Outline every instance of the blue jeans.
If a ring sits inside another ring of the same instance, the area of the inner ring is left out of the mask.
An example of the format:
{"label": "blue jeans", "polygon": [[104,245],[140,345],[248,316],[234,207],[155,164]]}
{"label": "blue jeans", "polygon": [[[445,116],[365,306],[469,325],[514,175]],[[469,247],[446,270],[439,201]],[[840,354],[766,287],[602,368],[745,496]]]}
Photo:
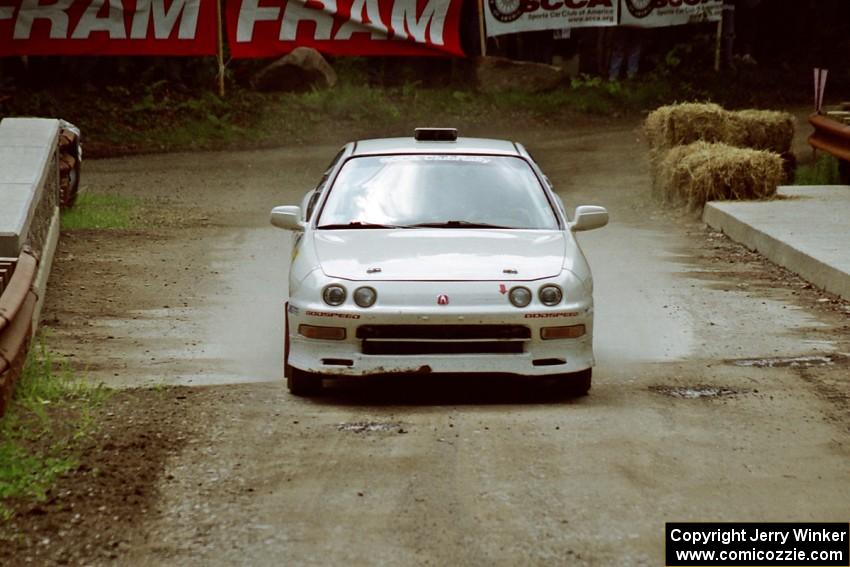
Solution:
{"label": "blue jeans", "polygon": [[624,60],[625,58],[627,65],[627,78],[634,78],[638,72],[642,47],[642,43],[639,30],[632,28],[618,28],[615,31],[609,68],[609,80],[613,81],[618,79],[621,73]]}

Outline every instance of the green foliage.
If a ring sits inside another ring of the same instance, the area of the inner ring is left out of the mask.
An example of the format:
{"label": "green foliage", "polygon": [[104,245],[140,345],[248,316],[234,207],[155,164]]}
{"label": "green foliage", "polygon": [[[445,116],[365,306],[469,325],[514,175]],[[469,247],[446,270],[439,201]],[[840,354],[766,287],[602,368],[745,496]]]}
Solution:
{"label": "green foliage", "polygon": [[41,501],[45,499],[46,492],[54,483],[57,477],[70,470],[76,465],[75,460],[68,458],[32,455],[25,447],[9,439],[0,442],[0,496],[0,517],[6,517],[10,514],[1,502],[10,498],[30,498]]}
{"label": "green foliage", "polygon": [[280,95],[281,104],[278,110],[280,122],[287,124],[299,119],[316,125],[324,124],[364,123],[380,126],[389,126],[413,123],[448,123],[456,120],[490,122],[495,117],[525,115],[534,118],[549,119],[567,116],[571,111],[602,115],[631,110],[640,110],[658,103],[668,91],[662,84],[649,81],[609,82],[597,77],[582,76],[573,80],[569,87],[544,93],[534,93],[520,89],[496,94],[490,94],[452,88],[423,88],[419,82],[408,82],[399,87],[377,88],[356,84],[341,84],[332,90],[315,90],[307,93]]}
{"label": "green foliage", "polygon": [[141,116],[178,116],[216,120],[227,115],[228,106],[226,102],[209,90],[202,91],[198,97],[188,97],[171,89],[168,81],[160,80],[144,87],[144,94],[131,105],[128,112]]}
{"label": "green foliage", "polygon": [[[606,115],[645,111],[669,99],[673,91],[668,77],[654,76],[620,83],[584,76],[551,92],[534,93],[519,89],[509,93],[485,94],[470,88],[475,66],[468,62],[409,61],[360,58],[330,58],[338,74],[337,87],[298,93],[259,93],[229,82],[226,97],[218,97],[213,81],[192,88],[193,81],[183,80],[182,71],[197,68],[187,63],[149,61],[149,67],[130,59],[114,60],[115,74],[97,85],[84,84],[77,88],[36,88],[0,81],[0,115],[60,116],[81,127],[87,156],[109,156],[138,152],[266,147],[306,140],[351,138],[407,131],[412,125],[450,123],[468,128],[515,121],[540,120],[550,123],[568,119],[575,113]],[[243,84],[262,62],[244,62],[237,66]],[[76,226],[73,213],[65,217],[68,228]],[[93,69],[78,69],[83,75]],[[95,66],[107,64],[95,59]],[[99,220],[88,224],[102,226]],[[393,86],[374,86],[374,82]]]}
{"label": "green foliage", "polygon": [[[102,156],[138,152],[269,147],[306,140],[346,139],[406,131],[415,124],[451,124],[466,128],[496,126],[519,121],[568,122],[575,113],[605,116],[642,113],[665,103],[690,100],[713,100],[733,109],[742,105],[757,106],[759,92],[783,93],[797,91],[773,86],[786,80],[781,75],[758,73],[749,68],[719,75],[712,72],[711,41],[704,36],[675,47],[636,79],[617,81],[583,75],[550,92],[536,93],[521,89],[496,94],[480,93],[451,78],[469,80],[471,66],[417,73],[417,64],[395,61],[382,66],[363,58],[340,58],[333,60],[339,79],[337,87],[298,93],[259,93],[231,84],[224,99],[216,95],[213,82],[193,91],[174,77],[172,66],[164,65],[142,82],[106,84],[94,92],[81,89],[18,91],[4,100],[0,95],[0,115],[62,116],[82,128],[87,156]],[[66,226],[121,226],[128,220],[84,221],[76,225],[73,212],[65,218]],[[391,77],[393,86],[373,86],[367,79],[376,73]],[[772,85],[767,90],[761,85],[767,81]],[[137,69],[130,60],[127,69]]]}
{"label": "green foliage", "polygon": [[839,161],[834,157],[827,154],[822,154],[814,164],[802,166],[798,167],[795,174],[794,185],[835,185],[841,183],[839,169]]}
{"label": "green foliage", "polygon": [[655,107],[673,97],[672,87],[664,78],[657,74],[651,74],[636,79],[624,81],[609,81],[597,76],[582,75],[571,80],[571,90],[565,93],[565,99],[561,103],[581,112],[605,115],[641,111]]}
{"label": "green foliage", "polygon": [[93,387],[85,383],[65,364],[59,364],[42,341],[30,351],[15,391],[15,396],[0,424],[0,518],[9,516],[10,511],[6,505],[10,499],[26,499],[43,500],[59,476],[73,469],[77,463],[73,447],[95,429],[91,411],[106,398],[107,392],[103,387]]}
{"label": "green foliage", "polygon": [[342,84],[333,89],[314,90],[301,94],[292,94],[282,97],[294,108],[300,107],[310,113],[315,118],[339,118],[357,121],[365,121],[395,119],[401,116],[401,112],[397,106],[391,91],[384,89],[371,88],[367,86]]}
{"label": "green foliage", "polygon": [[136,212],[139,205],[138,199],[118,195],[83,192],[79,196],[73,208],[63,211],[61,219],[62,229],[70,230],[79,229],[127,229],[136,226],[137,222]]}
{"label": "green foliage", "polygon": [[97,404],[105,399],[106,391],[103,387],[92,387],[73,371],[65,361],[57,361],[54,354],[47,348],[42,337],[31,350],[25,362],[21,378],[16,386],[14,403],[34,413],[40,407],[70,399],[83,400]]}

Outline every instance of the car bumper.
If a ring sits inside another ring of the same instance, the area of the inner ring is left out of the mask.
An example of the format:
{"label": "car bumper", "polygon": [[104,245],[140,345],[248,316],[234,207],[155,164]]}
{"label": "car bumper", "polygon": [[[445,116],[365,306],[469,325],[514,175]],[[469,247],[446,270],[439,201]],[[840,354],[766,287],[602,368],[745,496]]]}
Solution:
{"label": "car bumper", "polygon": [[[505,310],[492,312],[441,308],[427,310],[331,309],[326,306],[291,303],[288,309],[289,348],[288,365],[301,370],[336,377],[351,377],[380,374],[465,373],[490,373],[541,376],[578,372],[592,367],[594,363],[592,344],[593,308],[589,301],[540,310],[521,310],[511,307]],[[301,325],[345,329],[345,338],[341,340],[309,339],[298,332]],[[385,335],[379,340],[371,339],[364,330],[378,328],[394,330],[398,328],[425,330],[427,338],[399,338]],[[585,333],[577,338],[543,340],[542,329],[552,327],[575,327],[584,325]],[[496,329],[501,327],[527,330],[525,338],[481,338],[479,329]],[[442,329],[470,329],[475,338],[463,337],[442,338]],[[489,352],[473,352],[480,348]]]}

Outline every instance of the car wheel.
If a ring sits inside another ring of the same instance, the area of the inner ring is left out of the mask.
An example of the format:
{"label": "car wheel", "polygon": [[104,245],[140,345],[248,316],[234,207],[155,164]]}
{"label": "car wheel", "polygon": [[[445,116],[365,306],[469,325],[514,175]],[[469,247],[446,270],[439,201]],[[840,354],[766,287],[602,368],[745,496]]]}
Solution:
{"label": "car wheel", "polygon": [[560,375],[559,378],[560,385],[567,394],[574,397],[586,396],[591,388],[592,376],[592,369],[590,368],[578,372]]}
{"label": "car wheel", "polygon": [[289,364],[290,338],[289,333],[288,306],[288,301],[285,305],[284,344],[284,351],[283,355],[284,371],[284,378],[289,378],[292,372],[292,368]]}
{"label": "car wheel", "polygon": [[70,189],[67,201],[67,207],[69,208],[73,207],[76,202],[78,195],[80,182],[81,168],[81,162],[77,160],[71,173],[70,182]]}
{"label": "car wheel", "polygon": [[286,382],[290,393],[297,396],[308,396],[320,393],[322,389],[322,379],[321,375],[300,370],[296,368],[290,368],[290,372]]}

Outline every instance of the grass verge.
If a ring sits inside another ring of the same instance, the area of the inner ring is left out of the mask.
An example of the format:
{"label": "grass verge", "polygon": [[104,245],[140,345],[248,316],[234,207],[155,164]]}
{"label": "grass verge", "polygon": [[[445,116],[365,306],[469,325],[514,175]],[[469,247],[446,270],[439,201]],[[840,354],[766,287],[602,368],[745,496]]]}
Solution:
{"label": "grass verge", "polygon": [[138,199],[110,194],[96,194],[84,192],[79,195],[74,207],[63,212],[61,219],[61,227],[68,230],[83,229],[126,229],[135,227],[137,223],[137,209],[140,204]]}
{"label": "grass verge", "polygon": [[76,448],[81,440],[90,434],[95,428],[92,412],[106,397],[107,389],[87,385],[65,365],[59,364],[42,342],[30,351],[15,391],[15,396],[0,423],[0,519],[9,519],[16,502],[42,501],[60,475],[72,470],[77,465]]}
{"label": "grass verge", "polygon": [[652,79],[610,83],[597,78],[581,77],[550,92],[536,94],[520,88],[510,92],[486,93],[463,87],[442,86],[426,88],[416,81],[390,87],[369,86],[361,80],[341,81],[335,88],[298,93],[261,93],[234,86],[223,99],[209,92],[194,93],[162,80],[137,90],[111,85],[96,93],[75,92],[71,89],[60,91],[16,92],[0,110],[0,115],[62,116],[82,129],[86,157],[105,157],[135,153],[190,150],[266,148],[298,143],[346,140],[395,132],[406,135],[413,126],[432,125],[460,126],[467,132],[526,122],[569,123],[578,113],[601,117],[648,110],[673,96],[669,84]]}
{"label": "grass verge", "polygon": [[796,170],[794,182],[795,185],[835,185],[841,183],[838,160],[834,157],[830,155],[822,154],[814,164],[810,165],[801,166]]}

